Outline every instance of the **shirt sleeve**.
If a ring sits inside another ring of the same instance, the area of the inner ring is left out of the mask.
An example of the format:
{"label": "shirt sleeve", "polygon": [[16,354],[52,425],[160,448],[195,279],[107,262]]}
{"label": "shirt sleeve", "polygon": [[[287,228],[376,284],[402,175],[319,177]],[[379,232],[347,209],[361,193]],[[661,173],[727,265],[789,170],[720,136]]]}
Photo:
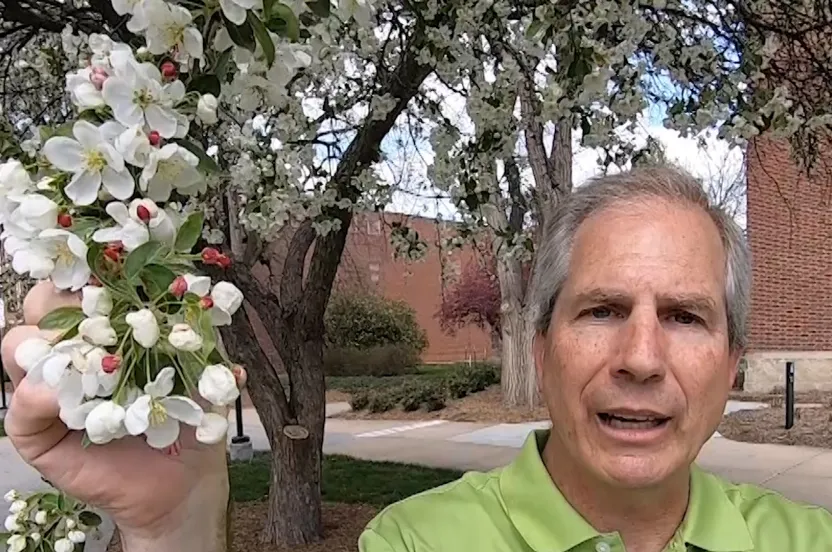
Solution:
{"label": "shirt sleeve", "polygon": [[360,535],[358,546],[360,552],[411,552],[403,543],[395,547],[384,537],[372,528],[368,528]]}

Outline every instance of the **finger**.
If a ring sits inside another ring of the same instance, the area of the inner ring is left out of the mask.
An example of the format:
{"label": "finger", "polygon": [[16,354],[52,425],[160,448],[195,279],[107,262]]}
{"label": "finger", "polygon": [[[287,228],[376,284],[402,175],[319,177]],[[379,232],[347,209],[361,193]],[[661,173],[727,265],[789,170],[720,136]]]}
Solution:
{"label": "finger", "polygon": [[247,372],[242,366],[238,365],[234,365],[232,368],[232,372],[234,375],[238,388],[241,392],[246,387],[247,381]]}
{"label": "finger", "polygon": [[58,308],[68,306],[79,306],[81,302],[80,294],[67,292],[59,290],[50,282],[46,281],[37,284],[31,289],[24,300],[23,306],[24,318],[25,324],[36,326],[45,315]]}
{"label": "finger", "polygon": [[22,325],[11,328],[4,336],[0,345],[0,352],[4,369],[8,374],[15,388],[20,384],[26,374],[25,370],[18,364],[15,358],[15,353],[21,344],[29,339],[38,338],[49,340],[54,339],[61,332],[39,330],[36,326],[28,325]]}

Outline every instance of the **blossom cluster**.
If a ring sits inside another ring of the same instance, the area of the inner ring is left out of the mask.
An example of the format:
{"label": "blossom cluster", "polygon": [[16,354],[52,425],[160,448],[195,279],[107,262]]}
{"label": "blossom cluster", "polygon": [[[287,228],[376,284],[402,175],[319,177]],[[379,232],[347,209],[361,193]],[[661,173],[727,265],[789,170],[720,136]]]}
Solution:
{"label": "blossom cluster", "polygon": [[103,444],[128,435],[145,435],[149,446],[163,449],[176,443],[182,423],[196,427],[199,441],[214,444],[224,439],[228,423],[222,414],[206,411],[189,396],[198,393],[213,407],[225,407],[239,396],[234,375],[218,349],[215,326],[228,325],[244,297],[231,282],[216,283],[196,273],[195,261],[227,268],[230,258],[210,247],[197,256],[191,252],[202,232],[202,213],[185,214],[180,204],[169,200],[198,195],[205,190],[205,176],[199,169],[199,158],[184,145],[192,116],[201,117],[203,124],[210,122],[203,97],[191,102],[172,62],[140,62],[129,47],[96,34],[89,41],[93,55],[88,65],[67,76],[67,89],[81,116],[68,130],[45,140],[35,163],[29,167],[14,159],[0,165],[0,220],[3,244],[16,272],[51,281],[56,288],[81,293],[81,307],[54,310],[41,323],[41,328],[60,332],[56,339],[34,338],[22,343],[14,357],[32,383],[43,382],[57,390],[61,418],[71,430],[84,430],[90,443]]}
{"label": "blossom cluster", "polygon": [[4,499],[9,505],[9,513],[4,522],[5,532],[2,536],[8,552],[23,552],[27,550],[43,550],[43,543],[49,543],[53,552],[75,552],[77,545],[83,545],[87,540],[87,535],[97,529],[102,521],[100,516],[82,504],[59,492],[50,491],[36,493],[26,497],[14,490],[5,493]]}

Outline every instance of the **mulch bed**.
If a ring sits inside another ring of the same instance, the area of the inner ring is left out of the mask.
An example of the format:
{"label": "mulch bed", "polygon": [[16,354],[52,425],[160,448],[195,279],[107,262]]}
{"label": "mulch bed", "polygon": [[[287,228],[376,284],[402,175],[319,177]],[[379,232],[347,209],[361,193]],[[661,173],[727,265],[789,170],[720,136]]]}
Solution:
{"label": "mulch bed", "polygon": [[[365,526],[377,513],[378,509],[372,506],[348,504],[323,504],[324,540],[314,544],[286,548],[265,545],[260,542],[259,538],[267,517],[268,506],[265,501],[237,503],[234,508],[233,532],[231,552],[324,552],[356,552],[358,539]],[[108,552],[122,552],[117,540],[108,547]]]}
{"label": "mulch bed", "polygon": [[549,420],[549,415],[546,407],[540,406],[532,410],[517,408],[509,408],[503,405],[501,393],[499,385],[495,385],[482,392],[461,399],[448,402],[445,408],[434,412],[427,412],[423,410],[408,412],[401,409],[395,409],[380,413],[372,413],[366,410],[341,414],[338,418],[355,419],[396,420],[430,420],[439,419],[453,421],[480,422],[489,423],[517,423]]}
{"label": "mulch bed", "polygon": [[767,443],[827,448],[832,449],[832,408],[796,408],[794,426],[789,430],[785,430],[785,409],[781,407],[772,407],[763,409],[742,411],[730,414],[724,418],[718,430],[724,437],[739,441],[755,443]]}
{"label": "mulch bed", "polygon": [[[785,399],[785,392],[781,389],[771,393],[753,393],[742,391],[732,391],[729,398],[733,400],[745,401],[762,402],[775,406],[783,406]],[[828,391],[802,391],[795,393],[796,403],[811,404],[825,404],[832,407],[832,392]]]}

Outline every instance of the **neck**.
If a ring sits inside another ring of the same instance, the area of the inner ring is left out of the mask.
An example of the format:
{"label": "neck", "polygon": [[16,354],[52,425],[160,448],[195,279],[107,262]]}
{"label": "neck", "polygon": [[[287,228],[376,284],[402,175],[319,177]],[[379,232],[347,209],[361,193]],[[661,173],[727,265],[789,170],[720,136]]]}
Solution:
{"label": "neck", "polygon": [[661,485],[645,489],[622,488],[609,485],[588,474],[586,470],[572,462],[554,437],[554,431],[548,441],[542,454],[544,463],[553,481],[571,506],[591,525],[601,533],[619,532],[628,552],[660,552],[671,541],[683,521],[688,505],[690,481],[689,472],[682,473]]}

